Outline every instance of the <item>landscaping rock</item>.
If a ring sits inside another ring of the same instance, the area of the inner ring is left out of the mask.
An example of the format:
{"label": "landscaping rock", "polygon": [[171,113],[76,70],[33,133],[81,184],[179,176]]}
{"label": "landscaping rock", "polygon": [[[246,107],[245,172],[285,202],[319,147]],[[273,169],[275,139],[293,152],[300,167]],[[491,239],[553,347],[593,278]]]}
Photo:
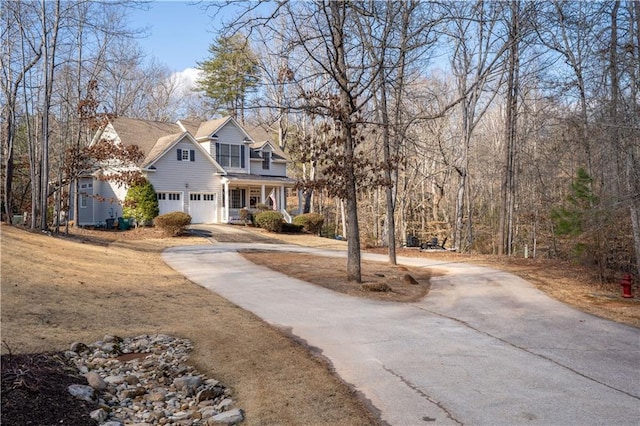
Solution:
{"label": "landscaping rock", "polygon": [[68,390],[71,395],[77,398],[90,402],[95,402],[95,390],[91,386],[75,384],[68,386]]}
{"label": "landscaping rock", "polygon": [[216,415],[210,418],[208,421],[209,424],[236,424],[242,422],[244,419],[244,414],[243,410],[239,409],[234,409]]}
{"label": "landscaping rock", "polygon": [[[68,388],[75,397],[98,403],[101,408],[91,412],[91,416],[102,426],[169,424],[181,425],[236,424],[243,421],[244,413],[238,409],[230,409],[234,404],[227,389],[214,379],[204,377],[186,362],[193,345],[189,341],[164,335],[146,335],[124,339],[108,335],[101,341],[86,345],[74,343],[76,351],[67,351],[67,356],[85,376],[91,386],[73,385]],[[117,351],[112,352],[104,350],[109,344],[117,345]]]}
{"label": "landscaping rock", "polygon": [[85,373],[85,377],[89,385],[94,389],[100,391],[107,389],[107,384],[103,378],[95,371]]}

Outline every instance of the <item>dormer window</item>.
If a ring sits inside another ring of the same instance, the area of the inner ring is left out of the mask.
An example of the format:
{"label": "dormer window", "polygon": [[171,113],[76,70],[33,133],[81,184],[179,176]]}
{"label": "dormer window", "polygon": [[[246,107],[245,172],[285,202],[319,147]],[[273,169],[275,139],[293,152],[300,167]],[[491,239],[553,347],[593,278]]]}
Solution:
{"label": "dormer window", "polygon": [[262,169],[265,170],[269,170],[270,168],[271,152],[267,151],[262,151],[262,159],[263,157],[262,165]]}

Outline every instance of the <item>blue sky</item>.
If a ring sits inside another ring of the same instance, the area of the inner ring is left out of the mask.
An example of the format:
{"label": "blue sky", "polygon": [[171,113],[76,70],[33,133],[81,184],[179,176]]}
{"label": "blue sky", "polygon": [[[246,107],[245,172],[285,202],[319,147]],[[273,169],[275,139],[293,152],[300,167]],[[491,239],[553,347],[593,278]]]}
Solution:
{"label": "blue sky", "polygon": [[137,40],[143,50],[149,57],[153,56],[166,65],[173,71],[179,72],[187,68],[196,68],[196,62],[205,60],[209,56],[208,48],[216,36],[214,32],[220,28],[219,18],[216,23],[205,13],[200,5],[194,5],[187,1],[157,1],[149,4],[149,10],[137,10],[130,12],[128,16],[131,27],[135,28],[148,27],[149,37]]}

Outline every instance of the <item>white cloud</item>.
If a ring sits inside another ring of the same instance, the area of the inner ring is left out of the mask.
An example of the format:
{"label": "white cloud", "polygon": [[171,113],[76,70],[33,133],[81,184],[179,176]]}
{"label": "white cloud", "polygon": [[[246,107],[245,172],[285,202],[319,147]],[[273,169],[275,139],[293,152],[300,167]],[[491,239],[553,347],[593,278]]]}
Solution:
{"label": "white cloud", "polygon": [[171,76],[171,79],[176,82],[177,89],[177,93],[184,96],[185,95],[192,93],[192,89],[195,88],[196,82],[202,73],[202,71],[195,68],[187,68],[182,71],[173,73]]}

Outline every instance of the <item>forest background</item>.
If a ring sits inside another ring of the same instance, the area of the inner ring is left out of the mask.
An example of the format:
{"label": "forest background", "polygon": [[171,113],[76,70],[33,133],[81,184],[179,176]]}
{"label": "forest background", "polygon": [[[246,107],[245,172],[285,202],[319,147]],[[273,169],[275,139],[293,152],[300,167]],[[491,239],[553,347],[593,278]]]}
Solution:
{"label": "forest background", "polygon": [[233,15],[221,25],[210,47],[210,57],[194,59],[202,77],[195,91],[187,94],[166,66],[146,57],[138,45],[141,29],[128,27],[126,17],[131,8],[146,7],[139,2],[47,1],[1,1],[1,67],[2,215],[6,222],[27,211],[28,228],[60,230],[61,214],[70,208],[69,192],[88,164],[80,160],[95,131],[105,118],[119,116],[151,120],[206,119],[230,113],[245,125],[265,127],[292,159],[291,172],[304,196],[304,209],[325,215],[325,236],[345,235],[349,243],[349,278],[358,280],[360,246],[387,246],[391,263],[395,263],[395,248],[413,234],[423,241],[436,237],[459,251],[568,259],[593,267],[604,281],[614,279],[625,273],[640,274],[640,1],[384,2],[205,2],[196,6],[213,18],[233,6]]}

